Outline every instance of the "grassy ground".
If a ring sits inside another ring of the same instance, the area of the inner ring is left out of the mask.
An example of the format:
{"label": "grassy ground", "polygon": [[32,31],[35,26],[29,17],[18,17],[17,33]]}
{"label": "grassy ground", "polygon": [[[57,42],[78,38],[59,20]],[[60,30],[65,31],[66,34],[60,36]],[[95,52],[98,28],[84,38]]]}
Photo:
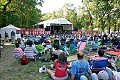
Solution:
{"label": "grassy ground", "polygon": [[20,63],[20,60],[19,59],[15,59],[13,52],[12,52],[15,47],[16,46],[5,46],[3,50],[2,51],[2,57],[0,59],[0,80],[51,80],[47,73],[39,73],[39,71],[38,71],[41,66],[44,65],[48,66],[49,65],[53,63],[54,62],[44,62],[44,63],[38,60],[37,60],[36,64],[34,61],[29,61],[31,62],[27,65],[22,66]]}
{"label": "grassy ground", "polygon": [[[52,60],[51,62],[42,62],[39,60],[38,59],[36,63],[33,61],[29,61],[31,62],[27,65],[22,66],[20,63],[20,60],[19,59],[15,59],[13,52],[12,52],[15,47],[14,45],[8,45],[10,46],[5,46],[3,50],[2,51],[2,57],[0,59],[0,80],[52,80],[48,74],[46,73],[39,73],[39,69],[42,65],[46,65],[47,68],[50,64],[53,64]],[[44,57],[48,57],[50,55],[48,54],[46,55],[42,56]]]}

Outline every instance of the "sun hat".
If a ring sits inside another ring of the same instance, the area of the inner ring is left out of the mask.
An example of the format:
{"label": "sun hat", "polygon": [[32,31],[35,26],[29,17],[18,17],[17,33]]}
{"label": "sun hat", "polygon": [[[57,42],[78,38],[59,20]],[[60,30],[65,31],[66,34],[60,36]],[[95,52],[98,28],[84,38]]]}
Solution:
{"label": "sun hat", "polygon": [[98,78],[102,80],[108,80],[109,78],[109,76],[107,72],[103,70],[98,73]]}

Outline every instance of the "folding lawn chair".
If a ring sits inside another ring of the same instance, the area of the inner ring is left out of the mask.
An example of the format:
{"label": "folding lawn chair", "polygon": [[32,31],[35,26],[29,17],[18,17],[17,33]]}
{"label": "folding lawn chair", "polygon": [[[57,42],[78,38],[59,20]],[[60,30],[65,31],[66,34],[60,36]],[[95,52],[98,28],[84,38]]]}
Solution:
{"label": "folding lawn chair", "polygon": [[66,39],[62,39],[61,41],[61,45],[65,45],[66,41]]}
{"label": "folding lawn chair", "polygon": [[92,45],[92,40],[88,40],[87,43],[91,45]]}
{"label": "folding lawn chair", "polygon": [[59,46],[59,40],[55,39],[57,40],[54,40],[53,47],[56,48],[56,46]]}
{"label": "folding lawn chair", "polygon": [[76,52],[76,46],[74,44],[70,44],[70,52],[72,53]]}
{"label": "folding lawn chair", "polygon": [[13,52],[15,55],[16,60],[17,58],[21,59],[22,58],[22,54],[17,50],[15,48]]}
{"label": "folding lawn chair", "polygon": [[91,68],[92,72],[97,73],[102,70],[103,70],[107,67],[108,63],[108,59],[104,59],[106,60],[93,60],[93,62]]}
{"label": "folding lawn chair", "polygon": [[29,59],[34,59],[36,63],[36,54],[32,51],[34,50],[24,50],[25,56]]}
{"label": "folding lawn chair", "polygon": [[45,53],[45,47],[42,45],[38,45],[34,47],[36,48],[38,52],[43,53]]}
{"label": "folding lawn chair", "polygon": [[97,50],[99,47],[98,43],[94,43],[96,44],[93,44],[92,49],[93,50]]}
{"label": "folding lawn chair", "polygon": [[72,44],[74,44],[77,48],[78,42],[79,41],[73,41]]}
{"label": "folding lawn chair", "polygon": [[86,46],[87,42],[81,42],[79,47],[78,48],[78,52],[80,50],[84,50]]}

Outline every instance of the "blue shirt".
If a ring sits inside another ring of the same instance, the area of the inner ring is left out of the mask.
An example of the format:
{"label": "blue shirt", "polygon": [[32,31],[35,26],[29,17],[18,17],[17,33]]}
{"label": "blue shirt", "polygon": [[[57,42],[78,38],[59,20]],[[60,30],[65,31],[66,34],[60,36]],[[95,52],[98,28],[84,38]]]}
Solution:
{"label": "blue shirt", "polygon": [[87,72],[91,72],[90,66],[87,60],[81,60],[83,61],[77,60],[72,63],[71,74],[74,74],[75,76],[75,78],[80,78],[81,75],[86,75]]}

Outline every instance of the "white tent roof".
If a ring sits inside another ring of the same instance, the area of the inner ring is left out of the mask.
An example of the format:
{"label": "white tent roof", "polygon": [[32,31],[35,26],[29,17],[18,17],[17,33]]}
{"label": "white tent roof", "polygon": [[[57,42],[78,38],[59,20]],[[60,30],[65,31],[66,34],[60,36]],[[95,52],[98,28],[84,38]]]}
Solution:
{"label": "white tent roof", "polygon": [[58,18],[60,19],[55,19],[54,18],[53,23],[60,24],[73,24],[67,20],[63,18]]}
{"label": "white tent roof", "polygon": [[67,20],[63,18],[61,18],[57,19],[49,20],[38,23],[38,25],[43,24],[47,25],[54,24],[73,24]]}
{"label": "white tent roof", "polygon": [[73,30],[73,24],[67,20],[63,18],[58,18],[60,19],[56,19],[44,21],[37,24],[38,25],[44,25],[44,29],[47,25],[48,26],[56,24],[64,25],[64,28],[63,26],[64,30]]}
{"label": "white tent roof", "polygon": [[97,31],[98,31],[98,28],[95,28],[92,30]]}
{"label": "white tent roof", "polygon": [[16,27],[11,24],[7,26],[0,29],[12,29],[21,30],[21,29]]}
{"label": "white tent roof", "polygon": [[11,32],[14,31],[16,34],[16,30],[21,30],[21,29],[16,27],[11,24],[5,27],[1,28],[0,29],[0,33],[2,36],[2,40],[4,40],[5,36],[4,32],[5,34],[5,30],[8,34],[10,40],[11,36]]}

